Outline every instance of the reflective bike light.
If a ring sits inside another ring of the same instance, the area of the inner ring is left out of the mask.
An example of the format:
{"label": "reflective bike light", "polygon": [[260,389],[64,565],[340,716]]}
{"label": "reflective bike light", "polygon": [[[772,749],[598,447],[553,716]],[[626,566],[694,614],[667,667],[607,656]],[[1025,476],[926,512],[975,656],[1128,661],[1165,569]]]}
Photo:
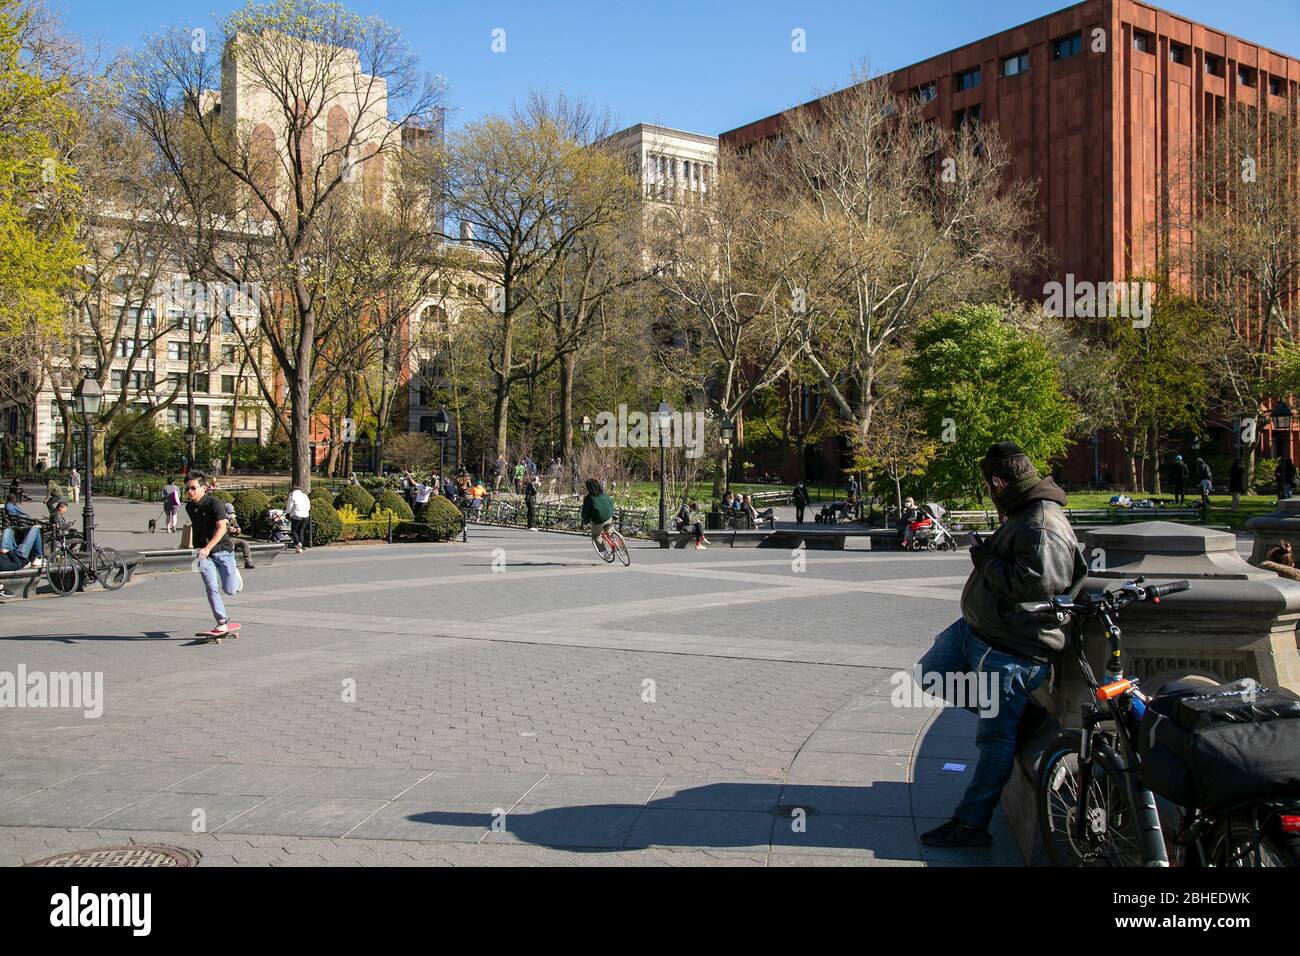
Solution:
{"label": "reflective bike light", "polygon": [[1098,688],[1096,694],[1098,700],[1107,701],[1123,694],[1133,687],[1133,683],[1132,679],[1125,679],[1104,685]]}
{"label": "reflective bike light", "polygon": [[1281,824],[1283,833],[1296,834],[1300,834],[1300,815],[1283,815],[1281,818]]}

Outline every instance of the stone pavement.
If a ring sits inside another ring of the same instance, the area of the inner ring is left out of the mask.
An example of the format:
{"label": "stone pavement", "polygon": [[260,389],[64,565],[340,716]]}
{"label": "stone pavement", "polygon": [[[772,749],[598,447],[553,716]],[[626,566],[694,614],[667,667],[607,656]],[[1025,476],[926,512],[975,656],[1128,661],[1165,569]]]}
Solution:
{"label": "stone pavement", "polygon": [[[66,850],[155,841],[199,850],[205,864],[269,864],[934,865],[1017,865],[1020,859],[1001,819],[988,850],[944,851],[920,847],[915,835],[948,817],[973,769],[973,716],[890,704],[891,674],[909,668],[954,616],[969,560],[958,555],[725,549],[680,552],[632,542],[632,568],[603,565],[584,537],[472,527],[469,544],[338,546],[278,557],[275,565],[245,572],[245,590],[227,603],[244,631],[220,646],[195,643],[192,634],[211,620],[196,574],[148,573],[123,591],[9,602],[0,609],[0,672],[102,674],[102,717],[86,717],[82,706],[0,709],[0,864],[19,864]],[[96,508],[110,534],[129,535],[143,506],[104,500]]]}

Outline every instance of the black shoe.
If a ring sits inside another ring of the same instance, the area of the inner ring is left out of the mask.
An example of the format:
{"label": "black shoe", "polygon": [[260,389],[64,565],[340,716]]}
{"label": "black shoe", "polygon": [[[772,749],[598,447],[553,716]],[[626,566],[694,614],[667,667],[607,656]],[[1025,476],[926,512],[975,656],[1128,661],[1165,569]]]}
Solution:
{"label": "black shoe", "polygon": [[255,569],[256,565],[252,563],[245,563],[244,566],[245,569]]}
{"label": "black shoe", "polygon": [[969,847],[986,847],[991,845],[992,837],[986,828],[972,828],[955,817],[942,825],[921,835],[920,840],[926,846],[958,848]]}

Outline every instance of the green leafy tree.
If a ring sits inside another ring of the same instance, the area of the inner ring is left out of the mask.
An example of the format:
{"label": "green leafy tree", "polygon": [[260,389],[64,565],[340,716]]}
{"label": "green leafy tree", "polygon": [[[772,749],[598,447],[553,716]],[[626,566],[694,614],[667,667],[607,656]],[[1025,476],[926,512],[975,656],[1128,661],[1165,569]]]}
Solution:
{"label": "green leafy tree", "polygon": [[938,441],[939,451],[927,471],[929,486],[941,497],[969,496],[982,499],[983,486],[977,464],[992,443],[1014,439],[1041,470],[1066,450],[1075,410],[1061,389],[1058,366],[1044,339],[1011,323],[1000,306],[966,306],[934,315],[918,328],[914,351],[906,361],[905,393],[921,414],[927,436]]}

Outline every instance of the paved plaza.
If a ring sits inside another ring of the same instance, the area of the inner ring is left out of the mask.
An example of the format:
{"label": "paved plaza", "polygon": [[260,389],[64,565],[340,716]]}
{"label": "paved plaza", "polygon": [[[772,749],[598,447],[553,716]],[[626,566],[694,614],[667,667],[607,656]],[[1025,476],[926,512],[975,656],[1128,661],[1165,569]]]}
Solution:
{"label": "paved plaza", "polygon": [[[911,667],[936,633],[955,618],[967,555],[806,551],[761,549],[664,550],[634,541],[630,569],[600,563],[586,537],[472,527],[469,544],[336,546],[280,556],[273,565],[244,572],[246,589],[228,604],[244,630],[218,647],[194,641],[211,619],[196,573],[144,572],[122,592],[10,601],[0,608],[0,671],[103,673],[102,716],[74,708],[19,708],[0,710],[0,864],[18,864],[72,849],[151,841],[198,850],[204,864],[946,865],[1019,865],[1017,850],[1000,816],[992,849],[940,850],[921,847],[916,835],[948,817],[974,768],[973,717],[960,711],[891,706],[891,675]],[[138,533],[152,509],[109,500],[98,506],[107,541],[123,548],[164,547],[172,540]]]}

